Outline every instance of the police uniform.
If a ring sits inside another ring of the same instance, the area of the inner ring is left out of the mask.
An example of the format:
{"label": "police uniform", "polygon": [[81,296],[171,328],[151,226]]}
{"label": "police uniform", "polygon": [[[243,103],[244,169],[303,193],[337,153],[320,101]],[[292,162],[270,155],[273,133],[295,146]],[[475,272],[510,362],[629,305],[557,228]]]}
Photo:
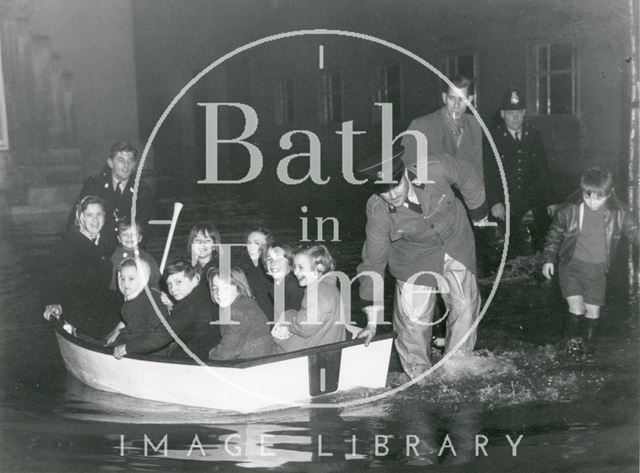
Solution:
{"label": "police uniform", "polygon": [[[475,275],[475,248],[473,234],[464,206],[455,196],[451,186],[455,184],[464,198],[472,219],[481,221],[487,214],[484,186],[470,164],[447,155],[428,159],[428,183],[421,182],[415,177],[417,170],[414,164],[407,174],[411,180],[408,198],[414,200],[397,207],[390,206],[378,193],[386,192],[379,189],[368,199],[366,211],[367,215],[366,238],[362,252],[362,262],[358,267],[358,273],[373,271],[383,277],[387,266],[396,283],[393,323],[397,336],[395,344],[405,371],[412,378],[430,368],[429,350],[435,301],[434,290],[436,286],[441,290],[447,285],[449,292],[441,294],[450,311],[447,321],[446,352],[458,347],[463,351],[472,351],[477,337],[474,329],[465,340],[479,312],[480,298]],[[379,300],[381,295],[374,293],[374,285],[370,277],[361,277],[360,282],[360,297],[366,301]],[[379,180],[382,164],[372,165],[368,163],[360,169],[360,175],[372,182]],[[404,170],[401,152],[394,156],[394,170]]]}
{"label": "police uniform", "polygon": [[[541,248],[549,221],[545,208],[551,203],[549,184],[550,177],[547,165],[547,160],[540,133],[530,124],[525,121],[517,136],[502,122],[492,130],[491,135],[497,147],[504,171],[508,186],[512,235],[511,241],[514,246],[522,245],[525,234],[522,225],[522,220],[527,211],[532,210],[534,221],[532,236],[535,249]],[[505,202],[504,190],[493,152],[487,142],[485,169],[488,201],[490,206]],[[525,105],[517,89],[511,89],[504,99],[501,110],[525,110]]]}
{"label": "police uniform", "polygon": [[[117,226],[119,222],[131,218],[132,199],[134,192],[134,175],[132,174],[126,183],[120,185],[118,190],[114,186],[111,169],[107,167],[98,175],[89,177],[84,182],[78,200],[88,195],[96,195],[105,201],[105,222],[102,233],[106,245],[112,251],[116,248],[118,231]],[[144,232],[144,227],[153,214],[153,200],[151,187],[141,180],[136,199],[136,222],[141,224]],[[72,225],[75,218],[75,212],[71,212],[70,225]]]}

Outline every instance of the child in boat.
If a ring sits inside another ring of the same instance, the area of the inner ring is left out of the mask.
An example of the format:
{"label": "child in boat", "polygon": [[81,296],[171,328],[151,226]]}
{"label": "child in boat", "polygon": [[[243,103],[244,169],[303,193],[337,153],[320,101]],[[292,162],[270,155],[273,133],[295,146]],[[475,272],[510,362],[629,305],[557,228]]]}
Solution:
{"label": "child in boat", "polygon": [[[188,349],[202,360],[206,359],[210,349],[220,341],[220,331],[217,325],[212,325],[217,313],[208,293],[196,288],[200,287],[200,275],[198,269],[192,265],[189,259],[178,259],[167,265],[164,274],[169,293],[175,302],[172,309],[168,322],[171,328]],[[190,357],[174,339],[164,326],[158,326],[154,331],[127,344],[125,353],[138,354],[155,353],[167,347],[161,354],[168,357],[185,359]]]}
{"label": "child in boat", "polygon": [[198,268],[201,280],[206,283],[207,279],[207,271],[211,268],[217,268],[218,264],[218,246],[221,242],[220,234],[215,226],[209,222],[200,222],[191,229],[188,239],[188,249],[190,256],[192,266]]}
{"label": "child in boat", "polygon": [[[111,260],[113,265],[113,274],[110,286],[110,290],[115,290],[118,286],[117,272],[120,265],[126,258],[135,258],[135,247],[141,243],[143,237],[142,232],[142,226],[138,223],[134,224],[129,220],[124,220],[118,223],[118,237],[119,245],[111,256]],[[158,265],[153,256],[138,246],[138,254],[140,259],[145,261],[149,265],[150,273],[149,288],[159,288],[159,283],[161,276]]]}
{"label": "child in boat", "polygon": [[273,303],[270,295],[273,290],[273,282],[266,272],[262,263],[264,252],[273,244],[273,237],[271,231],[265,228],[261,227],[247,232],[246,239],[246,248],[240,248],[242,253],[238,256],[236,265],[243,270],[254,298],[265,314],[269,317],[273,311]]}
{"label": "child in boat", "polygon": [[299,310],[302,304],[302,300],[304,296],[304,289],[299,285],[297,280],[292,271],[293,265],[294,251],[293,247],[285,243],[278,242],[274,242],[263,252],[263,263],[268,275],[274,279],[269,288],[268,297],[269,304],[265,313],[270,321],[277,321],[280,316],[287,310]]}
{"label": "child in boat", "polygon": [[[607,169],[591,168],[581,176],[580,190],[571,195],[556,213],[546,239],[543,256],[545,262],[542,269],[543,276],[550,280],[555,272],[555,263],[559,258],[558,273],[561,290],[568,303],[565,334],[567,341],[566,351],[573,356],[585,350],[587,355],[593,353],[595,347],[596,329],[600,314],[600,309],[605,303],[606,276],[622,233],[633,243],[638,243],[638,229],[632,214],[625,205],[615,198],[611,173]],[[580,335],[579,324],[584,320],[584,333]]]}
{"label": "child in boat", "polygon": [[120,263],[118,270],[118,286],[125,299],[121,309],[121,321],[116,326],[108,337],[106,343],[107,347],[115,342],[114,355],[118,360],[127,353],[127,344],[147,336],[162,324],[156,310],[160,311],[161,315],[166,318],[169,314],[166,308],[161,302],[159,289],[149,288],[156,308],[145,291],[145,287],[149,284],[151,271],[147,262],[143,260],[136,261],[132,258],[127,258]]}
{"label": "child in boat", "polygon": [[339,342],[345,340],[345,327],[342,317],[342,307],[340,294],[334,277],[321,277],[327,273],[334,270],[335,263],[325,245],[315,245],[310,247],[297,249],[294,256],[294,273],[301,287],[305,288],[304,296],[301,309],[297,311],[293,310],[285,311],[283,323],[277,323],[272,333],[286,352]]}
{"label": "child in boat", "polygon": [[213,300],[219,305],[220,311],[229,309],[231,324],[220,324],[221,342],[209,351],[209,358],[215,360],[223,360],[262,357],[281,353],[281,349],[271,336],[266,316],[252,297],[248,283],[244,274],[241,269],[235,267],[230,269],[228,278],[216,269],[209,271],[209,283]]}

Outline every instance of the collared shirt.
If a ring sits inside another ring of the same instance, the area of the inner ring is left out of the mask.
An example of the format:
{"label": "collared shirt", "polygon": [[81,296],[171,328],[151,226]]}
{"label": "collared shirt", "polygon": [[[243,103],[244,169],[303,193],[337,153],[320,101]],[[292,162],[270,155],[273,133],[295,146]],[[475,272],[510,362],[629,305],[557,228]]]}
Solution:
{"label": "collared shirt", "polygon": [[116,180],[118,179],[112,178],[112,186],[113,190],[117,192],[124,193],[128,180],[126,181],[120,181]]}
{"label": "collared shirt", "polygon": [[522,128],[521,128],[518,130],[511,130],[511,129],[507,127],[507,131],[509,132],[511,136],[514,140],[518,141],[522,139]]}
{"label": "collared shirt", "polygon": [[457,148],[459,147],[464,131],[463,125],[465,116],[464,115],[460,118],[459,122],[455,122],[449,115],[447,111],[445,106],[442,111],[444,118],[445,123],[454,137],[455,144]]}

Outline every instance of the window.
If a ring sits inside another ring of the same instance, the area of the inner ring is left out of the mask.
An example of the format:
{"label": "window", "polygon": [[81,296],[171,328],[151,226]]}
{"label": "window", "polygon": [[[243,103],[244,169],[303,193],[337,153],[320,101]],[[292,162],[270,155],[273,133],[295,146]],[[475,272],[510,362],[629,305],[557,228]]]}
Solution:
{"label": "window", "polygon": [[459,74],[473,80],[474,96],[475,96],[474,105],[478,106],[479,87],[478,78],[478,69],[479,59],[478,54],[472,53],[460,54],[446,56],[441,62],[440,67],[441,72],[450,78],[451,77]]}
{"label": "window", "polygon": [[275,117],[276,125],[281,126],[293,126],[295,123],[295,106],[294,83],[291,78],[281,80],[277,83],[275,93]]}
{"label": "window", "polygon": [[541,115],[572,115],[576,113],[576,58],[574,46],[570,44],[542,44],[534,46],[535,73],[535,101],[537,113]]}
{"label": "window", "polygon": [[[7,116],[5,102],[4,82],[2,68],[2,58],[0,54],[0,150],[5,150],[9,149],[8,129],[7,124]],[[0,44],[0,52],[2,48]]]}
{"label": "window", "polygon": [[[380,103],[393,103],[393,121],[397,123],[401,122],[403,109],[402,103],[401,71],[399,65],[392,65],[383,67],[377,70],[374,78],[375,96],[375,102]],[[378,109],[373,115],[377,122],[381,116]]]}
{"label": "window", "polygon": [[320,120],[324,123],[336,123],[342,121],[342,86],[340,73],[336,72],[327,72],[322,75],[321,81],[320,100]]}

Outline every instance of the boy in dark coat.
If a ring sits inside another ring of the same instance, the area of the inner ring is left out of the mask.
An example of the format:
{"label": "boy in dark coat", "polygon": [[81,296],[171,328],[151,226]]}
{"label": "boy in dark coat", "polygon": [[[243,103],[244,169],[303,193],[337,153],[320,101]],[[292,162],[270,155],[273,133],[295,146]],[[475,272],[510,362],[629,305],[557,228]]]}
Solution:
{"label": "boy in dark coat", "polygon": [[[542,271],[544,276],[549,280],[555,274],[555,260],[559,260],[558,271],[560,287],[569,307],[566,326],[567,352],[578,352],[586,348],[587,354],[593,352],[595,344],[595,332],[601,309],[605,301],[606,276],[622,233],[637,245],[638,237],[638,227],[631,213],[624,204],[617,200],[613,192],[613,183],[611,174],[607,169],[591,168],[584,173],[581,178],[580,191],[574,193],[557,211],[547,237],[543,254],[545,262]],[[584,347],[578,332],[580,320],[584,317],[585,322]]]}

